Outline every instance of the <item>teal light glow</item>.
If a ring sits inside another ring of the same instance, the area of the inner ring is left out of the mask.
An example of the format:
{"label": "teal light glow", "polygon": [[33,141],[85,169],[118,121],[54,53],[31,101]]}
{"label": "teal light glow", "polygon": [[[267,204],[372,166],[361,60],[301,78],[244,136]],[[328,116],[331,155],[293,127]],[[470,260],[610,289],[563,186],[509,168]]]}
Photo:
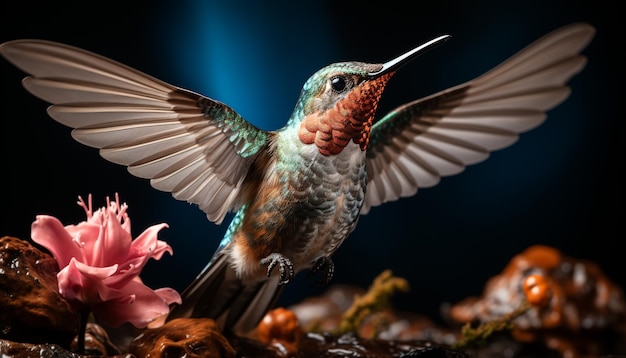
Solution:
{"label": "teal light glow", "polygon": [[[195,90],[212,98],[228,104],[254,124],[261,128],[271,130],[280,128],[286,123],[292,111],[303,83],[318,67],[336,57],[336,46],[327,12],[321,7],[284,1],[275,3],[233,1],[227,2],[210,2],[195,0],[185,0],[171,7],[161,9],[161,15],[169,21],[160,21],[161,30],[170,34],[164,38],[167,67],[172,68],[172,77],[179,81],[178,85]],[[284,31],[288,27],[295,31]]]}

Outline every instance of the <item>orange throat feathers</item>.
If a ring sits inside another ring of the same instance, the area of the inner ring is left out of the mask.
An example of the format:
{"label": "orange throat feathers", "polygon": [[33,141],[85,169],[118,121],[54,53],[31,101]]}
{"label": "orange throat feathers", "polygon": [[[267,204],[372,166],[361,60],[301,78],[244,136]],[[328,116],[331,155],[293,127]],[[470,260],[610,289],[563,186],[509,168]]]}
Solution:
{"label": "orange throat feathers", "polygon": [[323,112],[312,113],[305,117],[301,124],[298,134],[301,141],[305,144],[315,144],[321,154],[326,156],[339,154],[348,144],[351,140],[360,146],[362,151],[366,150],[369,140],[375,112],[384,89],[393,72],[390,72],[375,79],[366,81],[357,86],[344,98],[336,103],[334,107]]}

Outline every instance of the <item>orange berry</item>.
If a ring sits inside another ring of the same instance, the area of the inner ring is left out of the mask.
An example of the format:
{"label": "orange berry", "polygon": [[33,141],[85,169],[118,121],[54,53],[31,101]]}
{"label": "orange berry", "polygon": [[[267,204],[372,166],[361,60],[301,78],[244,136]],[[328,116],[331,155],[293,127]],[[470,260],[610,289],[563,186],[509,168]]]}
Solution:
{"label": "orange berry", "polygon": [[523,286],[523,290],[527,300],[531,305],[539,307],[544,306],[549,302],[551,295],[551,289],[549,284],[544,276],[537,274],[530,274],[524,281]]}
{"label": "orange berry", "polygon": [[279,307],[268,312],[260,323],[259,323],[257,331],[259,340],[265,343],[270,343],[274,341],[280,341],[288,343],[295,343],[302,332],[300,326],[297,316],[291,311],[287,309]]}

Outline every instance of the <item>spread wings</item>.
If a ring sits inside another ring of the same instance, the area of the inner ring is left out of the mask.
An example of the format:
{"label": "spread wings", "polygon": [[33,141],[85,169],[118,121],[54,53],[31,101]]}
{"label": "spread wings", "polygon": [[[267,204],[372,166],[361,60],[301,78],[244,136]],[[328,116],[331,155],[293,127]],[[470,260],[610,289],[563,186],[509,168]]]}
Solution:
{"label": "spread wings", "polygon": [[547,111],[567,98],[570,89],[564,84],[586,65],[586,58],[580,54],[594,35],[594,28],[586,24],[573,24],[559,29],[539,39],[495,68],[474,80],[398,107],[373,125],[371,132],[367,163],[368,183],[365,203],[360,213],[366,214],[371,207],[412,195],[420,188],[436,185],[441,177],[456,174],[464,170],[465,166],[477,163],[487,158],[491,152],[512,145],[518,138],[518,134],[535,127],[544,121]]}
{"label": "spread wings", "polygon": [[22,83],[29,92],[52,104],[48,110],[49,115],[59,122],[74,129],[71,134],[78,142],[100,149],[100,154],[107,160],[127,166],[130,174],[149,179],[153,188],[171,192],[175,198],[197,204],[212,222],[221,223],[227,213],[241,205],[238,195],[243,189],[245,178],[254,159],[269,142],[271,134],[253,126],[224,104],[163,82],[124,65],[84,50],[53,42],[37,40],[18,40],[0,44],[0,53],[15,65],[30,75]]}
{"label": "spread wings", "polygon": [[[74,129],[71,134],[79,142],[99,149],[105,159],[127,166],[130,173],[149,180],[154,188],[171,192],[175,198],[197,204],[212,222],[221,223],[227,213],[240,207],[248,173],[252,164],[275,135],[256,128],[225,104],[171,85],[104,57],[67,45],[41,40],[18,40],[0,44],[0,53],[15,65],[30,75],[22,82],[28,91],[52,104],[47,111],[57,121]],[[592,38],[595,30],[587,24],[572,24],[548,34],[484,75],[466,83],[398,107],[373,125],[367,155],[368,187],[362,213],[367,213],[372,206],[415,194],[419,188],[436,185],[441,177],[459,173],[467,166],[486,159],[490,152],[510,145],[518,139],[518,134],[537,126],[545,119],[546,111],[563,101],[570,94],[566,82],[584,67],[586,60],[580,53]]]}

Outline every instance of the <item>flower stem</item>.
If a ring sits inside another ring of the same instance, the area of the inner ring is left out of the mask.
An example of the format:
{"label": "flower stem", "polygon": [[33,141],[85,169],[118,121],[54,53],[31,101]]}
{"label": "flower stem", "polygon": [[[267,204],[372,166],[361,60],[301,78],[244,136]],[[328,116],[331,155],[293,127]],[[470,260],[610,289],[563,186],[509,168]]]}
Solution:
{"label": "flower stem", "polygon": [[86,328],[90,312],[90,310],[86,309],[81,311],[80,324],[80,326],[77,338],[77,353],[83,355],[85,352],[85,342]]}

